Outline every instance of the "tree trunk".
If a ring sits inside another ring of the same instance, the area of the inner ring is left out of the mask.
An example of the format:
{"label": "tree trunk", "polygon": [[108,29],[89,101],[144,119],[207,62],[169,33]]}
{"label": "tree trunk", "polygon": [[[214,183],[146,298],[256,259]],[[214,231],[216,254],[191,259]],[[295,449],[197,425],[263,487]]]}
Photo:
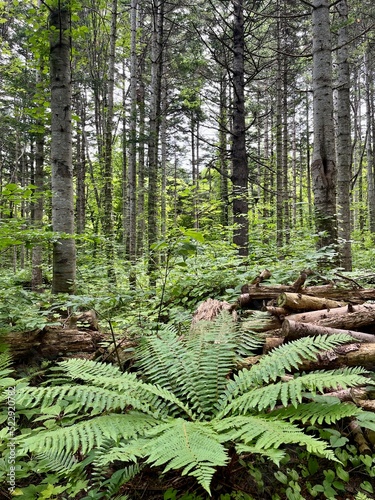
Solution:
{"label": "tree trunk", "polygon": [[338,73],[337,92],[337,169],[338,173],[337,180],[337,191],[339,226],[340,248],[340,261],[342,267],[347,271],[352,271],[351,240],[350,186],[351,174],[351,128],[350,105],[350,74],[348,58],[348,33],[347,29],[348,17],[348,9],[347,0],[342,0],[338,3],[337,8],[339,13],[340,25],[338,36],[338,44],[339,48],[337,54]]}
{"label": "tree trunk", "polygon": [[248,256],[248,167],[245,136],[246,128],[245,124],[244,69],[244,47],[245,43],[244,30],[244,0],[232,0],[234,21],[233,24],[233,69],[232,73],[233,81],[233,115],[232,148],[231,155],[232,159],[233,209],[233,221],[235,225],[233,241],[239,248],[239,254],[243,256]]}
{"label": "tree trunk", "polygon": [[[35,150],[35,162],[34,183],[36,187],[36,198],[33,204],[33,222],[36,227],[40,228],[42,224],[44,209],[44,198],[43,200],[44,185],[44,130],[42,134],[38,131],[36,135]],[[41,291],[43,283],[42,262],[43,264],[43,250],[41,245],[37,245],[32,248],[32,291]],[[36,85],[40,84],[42,80],[42,75],[43,73],[42,68],[37,72]],[[44,128],[42,120],[37,120],[37,128],[42,127]]]}
{"label": "tree trunk", "polygon": [[105,237],[105,250],[107,265],[107,271],[109,280],[113,282],[116,280],[114,268],[114,239],[113,216],[113,177],[112,154],[113,132],[114,127],[113,123],[114,111],[114,90],[115,68],[115,59],[117,28],[117,0],[112,0],[112,5],[110,35],[110,44],[108,66],[108,80],[107,105],[105,126],[104,151],[104,184],[103,193],[104,195],[102,224]]}
{"label": "tree trunk", "polygon": [[373,98],[374,94],[373,85],[373,77],[372,58],[373,58],[370,46],[368,46],[365,56],[366,93],[366,112],[367,142],[366,146],[367,160],[368,209],[369,229],[371,233],[375,233],[375,181],[374,177],[375,173],[374,162],[374,142],[373,117]]}
{"label": "tree trunk", "polygon": [[313,12],[312,16],[313,26],[313,84],[314,144],[311,170],[313,185],[315,212],[315,223],[318,236],[318,249],[332,244],[337,249],[336,185],[336,170],[333,113],[331,39],[329,13],[329,0],[313,0]]}
{"label": "tree trunk", "polygon": [[155,254],[152,254],[152,245],[157,241],[158,235],[157,214],[158,188],[158,152],[160,121],[161,91],[161,84],[163,60],[163,39],[164,17],[164,0],[153,0],[153,7],[151,45],[151,64],[150,107],[148,153],[148,173],[149,177],[148,194],[148,246],[149,250],[148,273],[150,277],[150,284],[153,285],[155,281],[153,274],[157,265],[157,258]]}
{"label": "tree trunk", "polygon": [[[69,2],[59,2],[58,6],[51,7],[50,18],[50,71],[51,93],[51,152],[52,174],[52,222],[54,231],[69,235],[74,233],[73,177],[72,160],[71,89],[70,50],[70,11]],[[74,289],[76,265],[75,242],[73,238],[65,237],[59,239],[53,246],[53,276],[52,289],[53,293],[72,293]]]}
{"label": "tree trunk", "polygon": [[137,240],[136,235],[137,213],[137,200],[136,196],[137,184],[137,178],[136,174],[137,170],[136,154],[137,148],[137,65],[138,61],[137,54],[137,12],[138,0],[131,0],[131,47],[130,70],[130,97],[131,101],[130,106],[129,143],[128,168],[128,239],[129,259],[132,266],[129,277],[129,283],[134,289],[136,285],[136,277],[134,269],[137,253],[136,244]]}

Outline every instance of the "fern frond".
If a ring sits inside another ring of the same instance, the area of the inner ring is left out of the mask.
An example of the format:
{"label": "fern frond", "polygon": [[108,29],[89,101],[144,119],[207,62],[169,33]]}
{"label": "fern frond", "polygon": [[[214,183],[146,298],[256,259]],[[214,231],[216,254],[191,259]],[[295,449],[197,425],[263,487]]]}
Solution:
{"label": "fern frond", "polygon": [[48,450],[44,451],[41,451],[36,454],[36,458],[38,461],[38,467],[42,468],[43,470],[52,471],[59,475],[65,475],[70,472],[78,466],[80,466],[80,464],[74,456],[63,449],[56,453],[52,452]]}
{"label": "fern frond", "polygon": [[86,360],[82,365],[80,359],[70,359],[59,364],[72,379],[80,379],[88,385],[70,385],[34,388],[27,388],[18,394],[20,403],[32,406],[41,405],[45,407],[69,397],[73,397],[82,404],[82,409],[96,409],[95,414],[104,411],[122,409],[128,406],[152,415],[169,415],[179,411],[193,419],[193,414],[190,408],[176,397],[172,392],[154,385],[145,383],[138,379],[136,374],[127,372],[122,373],[115,367],[109,368],[105,363],[98,363],[97,367],[94,362]]}
{"label": "fern frond", "polygon": [[[89,377],[90,380],[96,377],[103,377],[115,379],[116,378],[120,378],[123,374],[117,366],[106,363],[90,360],[72,358],[59,363],[59,366],[73,379],[80,379],[85,380],[85,377]],[[129,376],[135,379],[137,375],[128,373]]]}
{"label": "fern frond", "polygon": [[129,389],[121,393],[99,387],[82,385],[74,386],[69,385],[67,386],[39,387],[41,388],[27,387],[19,391],[17,395],[17,404],[29,407],[41,406],[42,409],[55,404],[60,404],[64,401],[69,401],[72,399],[79,402],[81,410],[89,411],[92,415],[96,415],[106,411],[111,411],[122,410],[130,406],[135,409],[142,411],[149,414],[155,414],[157,410],[155,406],[153,407],[141,398],[134,389]]}
{"label": "fern frond", "polygon": [[115,461],[128,462],[136,462],[140,458],[144,458],[147,454],[147,449],[150,445],[150,440],[140,437],[127,441],[123,441],[117,446],[113,446],[105,451],[101,450],[97,450],[95,461],[95,467],[103,467]]}
{"label": "fern frond", "polygon": [[210,493],[210,483],[216,467],[225,465],[228,461],[228,457],[224,447],[219,441],[217,434],[213,432],[208,425],[198,422],[188,422],[182,419],[175,419],[172,421],[158,426],[147,433],[147,437],[152,439],[152,450],[148,450],[148,457],[147,462],[156,466],[162,465],[166,465],[165,472],[171,469],[183,469],[181,474],[195,477],[202,486]]}
{"label": "fern frond", "polygon": [[267,408],[272,409],[280,402],[285,406],[291,404],[295,407],[302,402],[302,398],[306,395],[306,391],[313,395],[326,389],[334,389],[360,386],[368,383],[368,379],[362,375],[368,373],[362,367],[350,367],[329,371],[320,371],[312,372],[299,376],[288,381],[282,381],[262,387],[255,388],[236,398],[220,413],[220,415],[232,413],[235,414],[245,414],[254,409],[261,411]]}
{"label": "fern frond", "polygon": [[[110,479],[104,482],[103,486],[105,487],[106,491],[105,498],[114,499],[114,495],[116,495],[122,486],[130,481],[140,472],[141,468],[140,464],[133,464],[113,473]],[[123,498],[128,498],[126,497],[120,497]]]}
{"label": "fern frond", "polygon": [[337,461],[333,452],[328,448],[328,444],[307,434],[292,423],[282,421],[273,419],[266,415],[258,414],[259,415],[231,417],[213,423],[213,426],[218,432],[223,433],[222,438],[225,441],[232,440],[237,443],[241,441],[246,445],[253,446],[257,449],[262,450],[267,450],[273,448],[277,449],[284,444],[298,444],[306,447],[309,452],[333,460]]}
{"label": "fern frond", "polygon": [[196,418],[203,418],[211,414],[220,396],[227,384],[227,375],[234,366],[235,362],[238,333],[232,320],[228,321],[224,315],[219,317],[213,322],[200,322],[194,331],[183,339],[171,338],[170,334],[163,336],[163,331],[157,336],[150,336],[145,339],[139,354],[139,365],[149,382],[168,389],[174,393],[179,400],[187,402],[194,411]]}
{"label": "fern frond", "polygon": [[360,415],[362,411],[351,403],[344,403],[340,402],[334,403],[327,401],[325,404],[323,401],[300,404],[297,408],[291,407],[285,408],[271,412],[270,417],[280,418],[292,422],[299,420],[303,423],[318,424],[326,423],[327,424],[332,424],[344,418]]}
{"label": "fern frond", "polygon": [[71,426],[61,428],[54,430],[41,432],[26,438],[21,442],[23,449],[38,452],[48,449],[52,453],[58,453],[63,449],[67,452],[75,453],[79,447],[84,455],[95,448],[100,447],[108,438],[116,441],[121,438],[129,439],[144,434],[146,430],[156,425],[157,421],[151,417],[140,413],[133,412],[123,415],[107,415],[95,417],[93,419],[76,423]]}
{"label": "fern frond", "polygon": [[246,392],[263,384],[267,384],[283,376],[289,371],[296,368],[304,360],[316,360],[319,352],[332,349],[337,346],[345,343],[351,338],[346,335],[321,335],[313,338],[307,337],[279,346],[266,356],[262,357],[259,363],[251,367],[250,370],[243,369],[236,374],[233,380],[229,382],[226,390],[220,401],[220,409],[225,408],[229,402],[237,396]]}

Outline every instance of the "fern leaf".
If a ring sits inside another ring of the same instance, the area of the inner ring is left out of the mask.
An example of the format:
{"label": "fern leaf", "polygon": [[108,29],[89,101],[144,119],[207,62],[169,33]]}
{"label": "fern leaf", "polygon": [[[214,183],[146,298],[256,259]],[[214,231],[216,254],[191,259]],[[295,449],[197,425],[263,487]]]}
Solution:
{"label": "fern leaf", "polygon": [[178,400],[187,402],[194,412],[197,418],[203,418],[211,414],[227,384],[227,375],[235,364],[238,333],[234,324],[223,316],[218,317],[215,322],[200,322],[194,331],[184,339],[171,338],[169,331],[165,337],[162,332],[157,336],[151,336],[145,339],[139,355],[139,365],[149,382],[165,388],[174,393]]}
{"label": "fern leaf", "polygon": [[176,419],[165,424],[161,424],[147,433],[147,437],[152,438],[153,447],[148,453],[148,457],[147,462],[156,465],[166,465],[165,472],[171,469],[182,469],[182,475],[187,475],[195,477],[199,483],[209,494],[211,480],[217,466],[224,466],[228,461],[228,457],[224,447],[219,441],[217,436],[208,425],[198,422],[188,422],[182,419]]}
{"label": "fern leaf", "polygon": [[273,448],[277,449],[284,444],[298,444],[306,447],[309,452],[333,460],[337,461],[333,452],[328,448],[328,444],[307,434],[292,423],[282,421],[270,418],[266,415],[258,414],[260,415],[248,416],[230,417],[213,423],[213,427],[220,433],[224,433],[222,439],[226,441],[231,440],[236,442],[241,441],[246,445],[253,446],[260,450],[267,450]]}
{"label": "fern leaf", "polygon": [[313,338],[307,337],[279,346],[266,356],[262,357],[259,363],[255,365],[249,370],[244,369],[235,375],[234,379],[228,383],[228,386],[220,401],[219,409],[223,409],[227,406],[229,402],[237,396],[257,387],[263,384],[267,384],[283,376],[289,371],[296,368],[304,359],[311,360],[315,360],[320,351],[329,350],[348,341],[349,337],[346,335],[322,335]]}
{"label": "fern leaf", "polygon": [[115,441],[121,438],[132,438],[144,433],[149,428],[155,425],[157,421],[149,416],[134,412],[123,415],[109,415],[99,416],[87,421],[80,422],[70,426],[61,428],[54,430],[41,432],[26,438],[22,441],[22,445],[25,450],[40,452],[46,449],[53,453],[58,453],[63,449],[67,452],[75,453],[79,447],[84,455],[91,450],[102,445],[106,439],[111,439]]}
{"label": "fern leaf", "polygon": [[105,411],[109,411],[122,410],[127,407],[131,407],[149,414],[154,414],[156,408],[152,407],[138,396],[136,391],[128,386],[128,390],[121,393],[118,391],[112,391],[101,387],[78,385],[79,386],[63,385],[65,386],[43,387],[27,387],[17,392],[17,404],[29,407],[41,406],[41,408],[45,408],[49,406],[73,399],[80,402],[81,410],[89,411],[93,415],[99,414]]}
{"label": "fern leaf", "polygon": [[322,392],[326,389],[335,389],[339,387],[344,388],[365,385],[369,380],[362,375],[367,373],[362,367],[350,367],[347,368],[329,371],[317,371],[302,375],[288,381],[282,381],[253,389],[238,397],[231,402],[221,413],[221,415],[230,413],[235,414],[245,414],[254,409],[261,411],[267,408],[272,410],[279,401],[285,406],[291,404],[295,407],[300,404],[307,391],[314,395],[318,392]]}
{"label": "fern leaf", "polygon": [[65,475],[81,465],[73,455],[69,453],[65,450],[60,450],[57,454],[50,451],[41,451],[37,453],[36,458],[39,461],[38,466],[44,470],[49,471],[53,471],[59,475]]}
{"label": "fern leaf", "polygon": [[296,408],[290,407],[274,411],[270,413],[271,417],[279,418],[287,420],[291,422],[298,420],[305,424],[307,423],[314,424],[317,422],[319,424],[325,423],[332,424],[343,418],[360,415],[362,411],[354,405],[350,403],[342,403],[340,402],[334,403],[330,401],[324,402],[323,401],[315,402],[301,404]]}

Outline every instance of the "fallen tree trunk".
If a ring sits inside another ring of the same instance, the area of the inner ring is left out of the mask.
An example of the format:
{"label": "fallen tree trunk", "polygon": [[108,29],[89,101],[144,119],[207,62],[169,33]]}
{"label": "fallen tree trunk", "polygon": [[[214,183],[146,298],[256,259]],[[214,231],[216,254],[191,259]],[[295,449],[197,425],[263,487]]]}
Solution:
{"label": "fallen tree trunk", "polygon": [[375,370],[375,344],[350,344],[338,347],[331,351],[327,351],[319,354],[317,361],[312,361],[304,360],[298,367],[298,371],[327,370],[346,367],[360,366],[369,370]]}
{"label": "fallen tree trunk", "polygon": [[375,322],[375,304],[366,304],[353,306],[350,304],[347,306],[326,310],[315,311],[299,313],[288,315],[288,319],[298,322],[311,323],[316,323],[323,326],[329,326],[333,328],[351,329],[355,330],[359,327]]}
{"label": "fallen tree trunk", "polygon": [[44,329],[31,332],[14,332],[7,334],[4,338],[4,342],[9,346],[13,359],[17,362],[21,361],[26,362],[42,359],[55,359],[70,356],[90,358],[99,349],[99,345],[104,339],[104,335],[98,331],[85,329],[74,329],[59,327],[45,327]]}
{"label": "fallen tree trunk", "polygon": [[318,297],[311,296],[299,293],[283,292],[278,296],[277,301],[277,306],[283,308],[295,310],[315,310],[330,309],[339,307],[345,304],[342,302],[336,301],[329,299]]}
{"label": "fallen tree trunk", "polygon": [[282,333],[285,338],[289,340],[294,340],[302,337],[319,335],[323,335],[346,334],[361,342],[375,343],[375,335],[355,331],[349,330],[326,327],[311,323],[296,322],[288,318],[284,320],[282,327]]}
{"label": "fallen tree trunk", "polygon": [[[309,286],[299,290],[305,295],[306,295],[356,304],[361,304],[369,300],[375,300],[375,289],[350,289],[342,288],[329,284],[330,285]],[[249,285],[243,287],[243,291],[238,300],[239,307],[245,307],[254,300],[261,300],[268,301],[275,300],[282,293],[295,292],[294,286],[282,285],[264,285],[256,286]]]}

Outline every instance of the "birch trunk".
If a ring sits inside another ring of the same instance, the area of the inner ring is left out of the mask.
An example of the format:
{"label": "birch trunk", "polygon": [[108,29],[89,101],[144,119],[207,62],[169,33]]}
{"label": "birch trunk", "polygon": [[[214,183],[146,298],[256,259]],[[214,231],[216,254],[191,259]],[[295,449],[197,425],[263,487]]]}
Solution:
{"label": "birch trunk", "polygon": [[[73,176],[72,161],[71,84],[70,53],[71,46],[70,39],[70,10],[68,2],[59,2],[58,6],[52,8],[50,14],[50,74],[51,96],[51,153],[52,175],[52,222],[54,231],[67,234],[74,234]],[[53,293],[72,293],[74,288],[76,269],[75,241],[71,238],[60,238],[53,246],[53,274],[52,289]]]}

